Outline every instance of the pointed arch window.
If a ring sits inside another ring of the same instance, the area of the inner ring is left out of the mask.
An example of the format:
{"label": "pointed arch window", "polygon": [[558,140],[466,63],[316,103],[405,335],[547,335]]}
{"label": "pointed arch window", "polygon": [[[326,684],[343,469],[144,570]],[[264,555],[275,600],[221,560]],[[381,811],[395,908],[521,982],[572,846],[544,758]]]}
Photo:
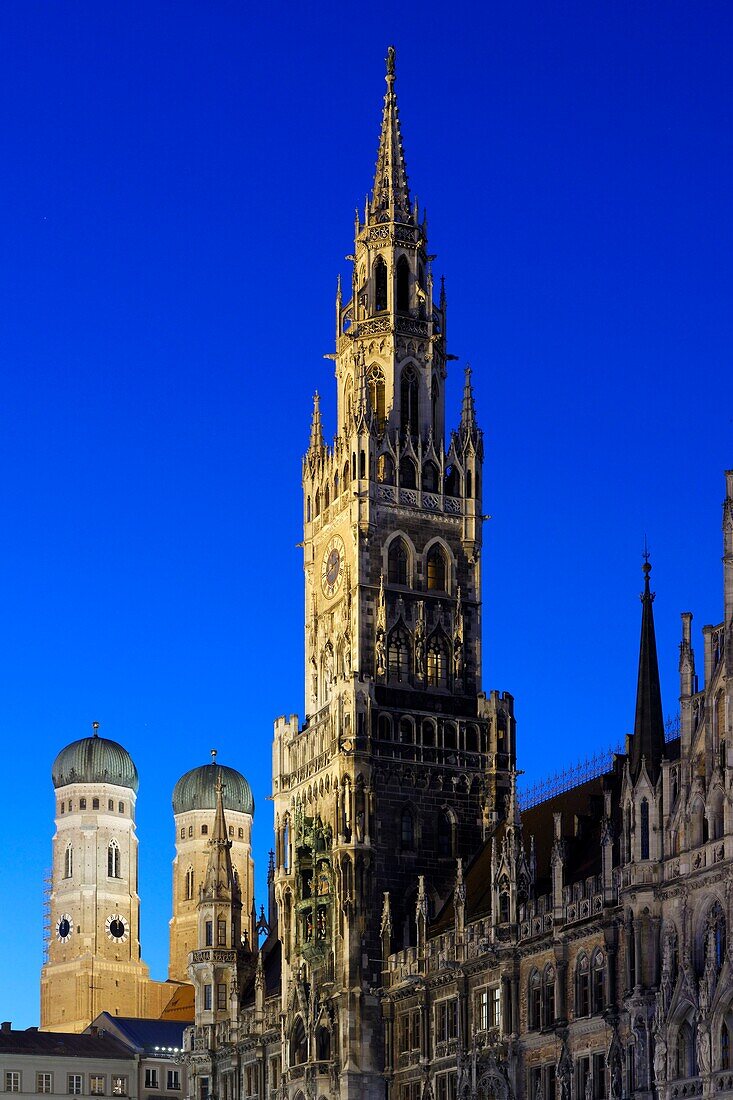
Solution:
{"label": "pointed arch window", "polygon": [[535,968],[531,974],[529,979],[528,998],[528,1004],[529,1026],[530,1030],[538,1030],[541,1026],[541,1016],[542,988],[540,974]]}
{"label": "pointed arch window", "polygon": [[118,843],[114,839],[109,842],[107,853],[107,872],[108,878],[118,879],[121,877],[120,854]]}
{"label": "pointed arch window", "polygon": [[427,682],[429,687],[441,689],[448,688],[448,672],[447,649],[445,641],[439,635],[433,635],[429,642],[427,650]]}
{"label": "pointed arch window", "polygon": [[555,1021],[555,971],[551,964],[545,967],[543,979],[543,1022],[545,1027],[552,1025]]}
{"label": "pointed arch window", "polygon": [[397,312],[408,313],[410,308],[410,273],[409,264],[407,259],[403,254],[398,261],[396,267],[396,308]]}
{"label": "pointed arch window", "polygon": [[438,816],[436,834],[438,856],[442,857],[452,857],[454,853],[454,831],[451,819],[446,811],[441,811]]}
{"label": "pointed arch window", "polygon": [[389,485],[395,485],[395,470],[394,463],[390,455],[386,454],[380,454],[377,460],[377,479],[379,483]]}
{"label": "pointed arch window", "polygon": [[351,375],[348,375],[344,388],[344,426],[347,432],[350,430],[353,416],[353,380]]}
{"label": "pointed arch window", "polygon": [[456,466],[452,464],[446,467],[444,481],[444,491],[446,495],[456,497],[460,496],[460,474]]}
{"label": "pointed arch window", "polygon": [[380,312],[384,311],[388,308],[387,295],[387,264],[380,255],[376,260],[373,268],[374,278],[374,296],[375,311]]}
{"label": "pointed arch window", "polygon": [[439,484],[439,474],[435,463],[431,461],[427,461],[423,466],[422,477],[422,490],[426,492],[437,492]]}
{"label": "pointed arch window", "polygon": [[306,505],[306,522],[310,522],[311,520],[312,507],[311,502],[311,498],[308,494]]}
{"label": "pointed arch window", "polygon": [[320,490],[316,489],[314,500],[314,515],[317,517],[320,513]]}
{"label": "pointed arch window", "polygon": [[388,584],[408,586],[408,551],[403,539],[397,538],[392,541],[389,549],[388,558]]}
{"label": "pointed arch window", "polygon": [[597,950],[593,957],[592,980],[592,1012],[599,1015],[603,1010],[605,1006],[605,958],[602,950]]}
{"label": "pointed arch window", "polygon": [[184,890],[185,900],[192,900],[194,895],[194,871],[193,866],[189,865],[185,875],[185,888]]}
{"label": "pointed arch window", "polygon": [[472,476],[471,471],[469,468],[466,472],[466,498],[472,498]]}
{"label": "pointed arch window", "polygon": [[401,626],[397,626],[391,632],[388,639],[388,667],[390,680],[398,682],[406,682],[409,677],[409,639],[407,633]]}
{"label": "pointed arch window", "polygon": [[586,1017],[590,1015],[590,981],[589,964],[587,955],[583,954],[579,957],[577,964],[576,971],[575,1018]]}
{"label": "pointed arch window", "polygon": [[304,1064],[307,1060],[307,1039],[302,1019],[298,1017],[295,1022],[291,1036],[291,1060],[291,1065],[299,1065]]}
{"label": "pointed arch window", "polygon": [[684,1079],[696,1076],[697,1072],[695,1045],[694,1035],[689,1021],[685,1020],[679,1028],[677,1042],[676,1077]]}
{"label": "pointed arch window", "polygon": [[343,474],[342,483],[344,489],[348,488],[350,479],[349,476],[350,472],[348,458],[344,465],[343,470]]}
{"label": "pointed arch window", "polygon": [[419,425],[419,410],[418,379],[414,368],[409,364],[402,370],[400,387],[401,409],[401,427],[404,433],[408,433],[413,436],[418,435]]}
{"label": "pointed arch window", "polygon": [[405,456],[401,459],[399,468],[400,472],[400,487],[407,489],[416,489],[417,485],[416,469],[415,464],[411,458]]}
{"label": "pointed arch window", "polygon": [[290,817],[286,815],[283,828],[282,841],[283,848],[282,851],[282,857],[283,867],[286,873],[289,873],[291,861],[290,844]]}
{"label": "pointed arch window", "polygon": [[401,848],[404,850],[413,850],[415,838],[414,819],[411,811],[408,807],[402,811],[401,820]]}
{"label": "pointed arch window", "polygon": [[427,557],[427,586],[429,591],[438,591],[443,592],[447,590],[446,582],[447,576],[446,560],[444,552],[438,545],[434,545],[430,550]]}
{"label": "pointed arch window", "polygon": [[65,849],[64,860],[64,878],[69,879],[73,877],[73,846],[69,843]]}
{"label": "pointed arch window", "polygon": [[649,812],[649,804],[645,797],[641,802],[640,809],[640,829],[641,833],[640,840],[640,858],[643,860],[648,860],[650,851]]}
{"label": "pointed arch window", "polygon": [[375,365],[370,368],[367,381],[368,389],[368,393],[370,405],[376,419],[376,425],[379,432],[383,430],[386,416],[385,397],[385,384],[383,370],[378,366]]}

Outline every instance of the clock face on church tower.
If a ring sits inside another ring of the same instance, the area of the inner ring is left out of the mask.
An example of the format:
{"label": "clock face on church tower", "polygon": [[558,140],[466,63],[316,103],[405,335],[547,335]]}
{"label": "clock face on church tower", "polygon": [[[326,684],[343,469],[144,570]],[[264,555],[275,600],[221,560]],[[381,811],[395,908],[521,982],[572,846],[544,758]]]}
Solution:
{"label": "clock face on church tower", "polygon": [[340,536],[334,535],[329,541],[325,549],[322,560],[321,575],[322,590],[327,598],[332,598],[338,590],[342,582],[344,570],[344,543]]}

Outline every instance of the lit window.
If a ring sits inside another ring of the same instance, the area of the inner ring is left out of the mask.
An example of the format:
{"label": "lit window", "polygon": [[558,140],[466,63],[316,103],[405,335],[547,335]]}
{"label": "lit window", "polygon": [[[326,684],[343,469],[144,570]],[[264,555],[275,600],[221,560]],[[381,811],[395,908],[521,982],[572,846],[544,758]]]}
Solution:
{"label": "lit window", "polygon": [[113,1096],[127,1096],[128,1092],[128,1080],[127,1076],[119,1075],[112,1075],[111,1080],[111,1091]]}
{"label": "lit window", "polygon": [[89,1081],[90,1085],[90,1094],[96,1096],[101,1096],[105,1094],[106,1079],[104,1075],[90,1075]]}
{"label": "lit window", "polygon": [[244,832],[243,828],[239,828],[238,831],[238,838],[242,840],[244,836]]}
{"label": "lit window", "polygon": [[427,586],[429,590],[438,591],[446,591],[446,561],[442,550],[436,545],[431,548],[427,558]]}

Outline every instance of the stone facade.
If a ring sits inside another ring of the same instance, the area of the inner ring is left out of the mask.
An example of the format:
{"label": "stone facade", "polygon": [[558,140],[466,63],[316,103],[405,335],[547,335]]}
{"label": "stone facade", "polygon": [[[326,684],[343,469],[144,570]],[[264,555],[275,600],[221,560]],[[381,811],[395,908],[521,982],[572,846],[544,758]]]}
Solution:
{"label": "stone facade", "polygon": [[[193,951],[189,970],[197,982],[196,1021],[185,1037],[192,1097],[270,1100],[390,1096],[392,1100],[658,1098],[733,1094],[730,924],[733,842],[731,733],[733,625],[733,473],[728,473],[724,509],[724,621],[705,630],[705,687],[697,687],[689,615],[684,615],[680,665],[682,721],[679,736],[664,736],[648,560],[645,565],[635,731],[607,771],[522,812],[517,797],[513,700],[507,693],[481,691],[481,616],[483,446],[467,371],[459,426],[445,438],[447,301],[443,287],[435,297],[424,220],[409,195],[394,87],[394,54],[391,50],[373,194],[356,220],[351,294],[336,299],[337,435],[326,446],[317,395],[303,467],[306,715],[276,721],[273,749],[275,849],[264,943]],[[237,928],[236,883],[222,845],[210,854],[209,875],[221,891],[201,899],[203,917]]]}

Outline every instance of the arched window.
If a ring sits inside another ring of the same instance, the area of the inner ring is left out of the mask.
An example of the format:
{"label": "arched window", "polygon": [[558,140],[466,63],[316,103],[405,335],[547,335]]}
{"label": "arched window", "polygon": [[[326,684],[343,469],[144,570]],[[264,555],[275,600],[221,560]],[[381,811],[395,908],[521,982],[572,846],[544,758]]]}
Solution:
{"label": "arched window", "polygon": [[434,374],[431,381],[431,421],[433,436],[436,441],[439,435],[438,413],[439,397],[439,384]]}
{"label": "arched window", "polygon": [[503,888],[500,888],[499,899],[499,923],[504,924],[508,923],[510,919],[510,898],[508,885]]}
{"label": "arched window", "polygon": [[467,752],[479,752],[479,732],[476,726],[472,724],[467,724],[465,731],[465,747]]}
{"label": "arched window", "polygon": [[728,1070],[731,1068],[730,1045],[730,1033],[726,1021],[723,1021],[721,1028],[720,1039],[720,1070]]}
{"label": "arched window", "polygon": [[331,1056],[331,1039],[329,1030],[322,1026],[317,1029],[316,1036],[316,1048],[317,1060],[321,1062],[330,1060]]}
{"label": "arched window", "polygon": [[415,734],[413,720],[407,716],[403,716],[400,720],[399,727],[399,741],[403,744],[413,744],[415,740]]}
{"label": "arched window", "polygon": [[350,480],[349,474],[350,472],[348,458],[344,465],[343,470],[343,487],[344,489],[348,488]]}
{"label": "arched window", "polygon": [[390,485],[395,485],[395,469],[392,457],[386,454],[381,454],[377,460],[377,479],[379,483]]}
{"label": "arched window", "polygon": [[384,375],[380,367],[375,365],[370,368],[367,382],[370,405],[376,419],[377,429],[381,432],[384,426],[386,417],[385,404],[385,388]]}
{"label": "arched window", "polygon": [[189,866],[185,875],[185,900],[192,900],[194,895],[194,870],[192,866]]}
{"label": "arched window", "polygon": [[624,833],[625,863],[631,862],[632,856],[631,818],[631,807],[628,803],[624,811]]}
{"label": "arched window", "polygon": [[427,649],[427,682],[429,687],[443,689],[448,686],[448,672],[447,649],[445,642],[439,635],[433,635],[430,639]]}
{"label": "arched window", "polygon": [[415,464],[411,458],[404,456],[400,462],[400,484],[402,488],[411,489],[415,489],[417,486],[416,469]]}
{"label": "arched window", "polygon": [[579,958],[576,967],[576,986],[575,1015],[577,1018],[590,1016],[590,983],[589,964],[587,955],[583,954]]}
{"label": "arched window", "polygon": [[444,484],[444,491],[446,495],[456,497],[460,496],[460,473],[454,465],[450,465],[445,469]]}
{"label": "arched window", "polygon": [[387,294],[387,265],[381,256],[376,259],[373,270],[374,274],[374,294],[375,312],[385,311],[388,307]]}
{"label": "arched window", "polygon": [[320,513],[320,490],[316,489],[314,500],[314,515],[317,517]]}
{"label": "arched window", "polygon": [[453,827],[452,822],[447,812],[441,811],[438,815],[436,828],[437,852],[440,857],[452,857],[454,853],[453,850]]}
{"label": "arched window", "polygon": [[436,733],[434,721],[427,719],[422,723],[422,742],[424,746],[431,747],[435,747],[436,741]]}
{"label": "arched window", "polygon": [[724,820],[723,813],[723,792],[720,786],[716,786],[709,798],[709,808],[708,812],[709,826],[709,834],[711,839],[716,840],[720,839],[723,835]]}
{"label": "arched window", "polygon": [[392,725],[390,716],[386,714],[380,714],[378,720],[378,736],[380,740],[392,740]]}
{"label": "arched window", "polygon": [[310,495],[307,496],[306,511],[306,521],[309,522],[311,521],[311,499]]}
{"label": "arched window", "polygon": [[470,469],[466,471],[466,497],[471,499],[472,495],[472,478],[471,471]]}
{"label": "arched window", "polygon": [[434,545],[430,550],[427,557],[427,590],[443,592],[447,590],[446,585],[447,572],[445,555],[440,546]]}
{"label": "arched window", "polygon": [[117,843],[114,839],[109,842],[107,854],[108,858],[108,868],[107,873],[109,878],[117,879],[121,877],[120,862],[120,851]]}
{"label": "arched window", "polygon": [[544,972],[543,989],[543,1025],[546,1027],[551,1026],[555,1021],[555,970],[551,965],[547,965]]}
{"label": "arched window", "polygon": [[408,584],[408,555],[407,548],[404,542],[401,538],[395,538],[390,545],[388,555],[388,583],[405,586]]}
{"label": "arched window", "polygon": [[538,1030],[541,1026],[542,983],[539,972],[534,968],[530,975],[528,993],[528,1022],[530,1030]]}
{"label": "arched window", "polygon": [[364,449],[360,450],[359,463],[359,473],[360,479],[366,478],[366,455]]}
{"label": "arched window", "polygon": [[401,820],[401,848],[404,850],[412,850],[414,847],[414,819],[410,808],[406,808],[402,811]]}
{"label": "arched window", "polygon": [[69,843],[65,849],[64,862],[64,879],[70,879],[73,875],[73,846]]}
{"label": "arched window", "polygon": [[704,806],[702,799],[698,797],[695,802],[691,810],[690,819],[690,846],[694,848],[702,845],[706,840],[706,827],[707,823],[705,819]]}
{"label": "arched window", "polygon": [[422,490],[428,492],[438,492],[439,475],[437,467],[431,460],[424,464],[422,472]]}
{"label": "arched window", "polygon": [[445,722],[443,730],[443,745],[445,749],[453,750],[457,749],[457,732],[455,724],[452,722]]}
{"label": "arched window", "polygon": [[324,508],[328,508],[330,504],[330,487],[327,483],[324,492]]}
{"label": "arched window", "polygon": [[414,368],[408,364],[403,370],[401,376],[400,396],[401,400],[401,427],[404,432],[416,436],[419,430],[419,414],[418,379]]}
{"label": "arched window", "polygon": [[679,1028],[677,1042],[676,1077],[682,1079],[694,1077],[697,1073],[695,1042],[693,1031],[689,1021],[685,1020]]}
{"label": "arched window", "polygon": [[298,1017],[295,1022],[291,1035],[290,1052],[291,1056],[290,1061],[291,1065],[299,1065],[304,1064],[307,1060],[307,1039],[302,1019]]}
{"label": "arched window", "polygon": [[208,835],[208,825],[204,823],[201,827],[201,835]]}
{"label": "arched window", "polygon": [[602,950],[597,950],[593,957],[592,982],[592,1013],[597,1014],[601,1014],[605,1006],[605,959]]}
{"label": "arched window", "polygon": [[640,811],[640,825],[641,829],[640,844],[640,856],[642,860],[649,860],[649,848],[650,844],[649,831],[649,804],[645,797],[641,802]]}
{"label": "arched window", "polygon": [[719,974],[725,958],[726,948],[726,928],[725,917],[721,906],[717,901],[710,911],[707,927],[707,950],[712,951],[715,970]]}
{"label": "arched window", "polygon": [[388,638],[388,668],[390,680],[401,682],[407,681],[409,677],[409,641],[407,633],[402,627],[396,626],[391,632]]}
{"label": "arched window", "polygon": [[410,275],[409,264],[404,254],[398,261],[396,267],[396,310],[399,312],[409,312],[410,306]]}

